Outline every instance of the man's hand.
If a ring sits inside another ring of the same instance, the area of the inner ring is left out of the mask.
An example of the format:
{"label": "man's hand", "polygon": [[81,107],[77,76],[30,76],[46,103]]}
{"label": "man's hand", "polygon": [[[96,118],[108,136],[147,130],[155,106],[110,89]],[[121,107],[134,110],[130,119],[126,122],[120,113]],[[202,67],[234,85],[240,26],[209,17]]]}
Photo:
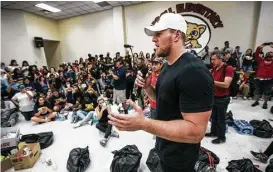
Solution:
{"label": "man's hand", "polygon": [[143,76],[141,72],[142,71],[138,71],[136,80],[136,84],[137,86],[145,89],[149,87],[150,85],[151,87],[152,73],[151,71],[148,72],[144,80],[143,77]]}
{"label": "man's hand", "polygon": [[270,47],[273,48],[273,42],[271,42]]}
{"label": "man's hand", "polygon": [[141,107],[137,106],[132,100],[127,100],[126,103],[127,104],[134,108],[135,112],[134,114],[122,114],[110,113],[110,115],[108,115],[109,120],[109,124],[113,125],[118,129],[121,131],[135,131],[143,129],[145,122],[145,118],[146,118]]}

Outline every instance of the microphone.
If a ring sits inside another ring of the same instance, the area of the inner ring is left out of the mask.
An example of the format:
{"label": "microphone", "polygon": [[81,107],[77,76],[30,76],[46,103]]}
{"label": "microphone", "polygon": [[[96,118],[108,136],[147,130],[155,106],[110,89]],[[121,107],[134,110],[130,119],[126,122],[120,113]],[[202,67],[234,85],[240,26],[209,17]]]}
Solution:
{"label": "microphone", "polygon": [[124,44],[124,48],[132,48],[133,46],[128,44]]}

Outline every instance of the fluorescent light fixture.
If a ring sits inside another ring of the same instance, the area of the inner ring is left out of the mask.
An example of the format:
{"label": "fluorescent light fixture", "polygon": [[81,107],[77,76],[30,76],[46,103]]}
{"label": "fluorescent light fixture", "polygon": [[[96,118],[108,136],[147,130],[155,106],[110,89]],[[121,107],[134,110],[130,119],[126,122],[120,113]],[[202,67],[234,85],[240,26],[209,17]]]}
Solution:
{"label": "fluorescent light fixture", "polygon": [[99,0],[93,0],[94,3],[104,2],[103,1]]}
{"label": "fluorescent light fixture", "polygon": [[53,7],[45,4],[44,3],[40,3],[36,5],[35,6],[46,10],[52,12],[59,12],[62,10]]}

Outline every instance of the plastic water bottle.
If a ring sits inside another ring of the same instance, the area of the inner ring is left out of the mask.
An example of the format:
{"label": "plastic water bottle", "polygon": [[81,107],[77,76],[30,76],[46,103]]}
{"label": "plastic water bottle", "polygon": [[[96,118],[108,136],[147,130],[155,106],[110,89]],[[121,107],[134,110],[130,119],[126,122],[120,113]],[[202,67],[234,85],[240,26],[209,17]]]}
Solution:
{"label": "plastic water bottle", "polygon": [[93,119],[93,124],[97,124],[98,122],[97,114],[94,114]]}

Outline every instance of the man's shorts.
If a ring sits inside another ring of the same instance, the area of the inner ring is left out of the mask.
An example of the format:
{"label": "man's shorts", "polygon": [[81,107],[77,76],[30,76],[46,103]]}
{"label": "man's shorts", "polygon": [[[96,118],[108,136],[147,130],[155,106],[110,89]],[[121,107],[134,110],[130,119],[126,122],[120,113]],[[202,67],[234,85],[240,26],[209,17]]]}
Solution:
{"label": "man's shorts", "polygon": [[126,90],[118,90],[114,89],[113,92],[113,100],[114,104],[116,101],[118,104],[123,103],[126,101]]}

